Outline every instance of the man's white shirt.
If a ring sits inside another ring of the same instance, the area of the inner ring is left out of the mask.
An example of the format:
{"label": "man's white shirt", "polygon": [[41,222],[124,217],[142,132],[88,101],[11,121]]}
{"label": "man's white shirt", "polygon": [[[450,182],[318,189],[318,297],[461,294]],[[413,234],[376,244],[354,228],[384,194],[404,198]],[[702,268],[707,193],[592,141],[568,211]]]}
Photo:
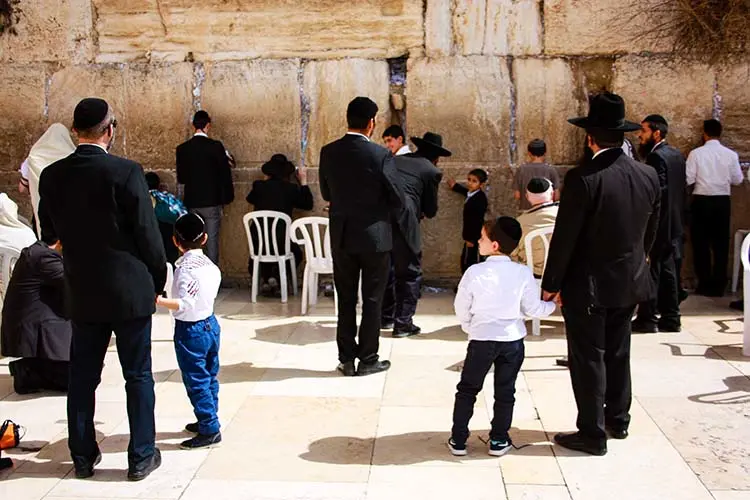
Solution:
{"label": "man's white shirt", "polygon": [[714,196],[729,196],[731,192],[731,185],[741,184],[744,178],[740,166],[738,154],[730,149],[724,146],[717,139],[713,139],[708,141],[702,146],[691,151],[687,159],[686,171],[687,185],[695,185],[693,195]]}

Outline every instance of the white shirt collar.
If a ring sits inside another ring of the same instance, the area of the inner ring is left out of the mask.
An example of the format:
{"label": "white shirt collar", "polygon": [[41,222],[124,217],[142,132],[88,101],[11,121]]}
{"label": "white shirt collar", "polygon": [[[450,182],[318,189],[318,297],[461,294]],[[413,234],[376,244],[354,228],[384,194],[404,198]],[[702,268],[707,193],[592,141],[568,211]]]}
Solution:
{"label": "white shirt collar", "polygon": [[708,139],[710,140],[706,141],[704,145],[708,146],[709,144],[716,145],[721,145],[721,144],[719,139]]}
{"label": "white shirt collar", "polygon": [[198,249],[191,249],[187,251],[179,258],[177,260],[175,263],[176,266],[179,266],[184,260],[190,256],[203,255],[204,253],[201,247]]}
{"label": "white shirt collar", "polygon": [[609,150],[614,149],[619,149],[617,148],[604,148],[606,149],[601,149],[595,153],[594,154],[592,158],[593,159],[600,155],[602,153]]}
{"label": "white shirt collar", "polygon": [[201,131],[199,131],[194,134],[194,137],[197,136],[205,137],[208,138],[208,135],[205,133]]}
{"label": "white shirt collar", "polygon": [[486,260],[495,261],[509,261],[511,260],[509,256],[505,255],[489,255],[491,256],[487,256]]}
{"label": "white shirt collar", "polygon": [[661,144],[665,143],[665,139],[663,140],[662,140],[656,144],[654,146],[651,151],[652,152],[656,150]]}
{"label": "white shirt collar", "polygon": [[473,196],[480,191],[482,190],[480,189],[476,189],[478,190],[468,192],[467,195],[467,200]]}
{"label": "white shirt collar", "polygon": [[364,138],[369,142],[370,140],[368,137],[363,134],[356,132],[347,131],[346,135],[355,135],[360,136]]}
{"label": "white shirt collar", "polygon": [[103,146],[99,144],[95,143],[79,143],[79,146],[95,146],[103,150],[105,153],[109,153],[107,149]]}
{"label": "white shirt collar", "polygon": [[411,152],[408,145],[403,145],[395,154],[395,156],[398,156],[408,154]]}

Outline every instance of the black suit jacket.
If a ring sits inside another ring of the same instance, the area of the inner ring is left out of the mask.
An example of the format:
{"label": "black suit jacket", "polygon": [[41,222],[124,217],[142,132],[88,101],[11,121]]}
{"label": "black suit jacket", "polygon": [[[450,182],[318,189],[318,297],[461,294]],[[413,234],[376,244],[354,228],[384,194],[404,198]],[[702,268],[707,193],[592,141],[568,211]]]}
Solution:
{"label": "black suit jacket", "polygon": [[80,145],[74,153],[46,168],[41,175],[39,188],[40,196],[39,215],[42,234],[59,238],[63,246],[65,275],[71,319],[82,322],[116,322],[149,316],[155,312],[155,290],[162,291],[166,280],[166,260],[164,247],[142,169],[136,162],[108,154],[96,145]]}
{"label": "black suit jacket", "polygon": [[323,147],[320,154],[319,179],[322,197],[330,203],[330,227],[332,247],[350,253],[389,252],[392,248],[391,214],[402,208],[403,196],[397,185],[393,157],[389,151],[359,135],[348,134],[343,137]]}
{"label": "black suit jacket", "polygon": [[285,213],[291,217],[293,209],[312,210],[313,206],[313,199],[311,191],[309,187],[296,184],[272,178],[267,180],[257,180],[253,182],[252,189],[248,194],[246,198],[247,202],[254,205],[255,210],[271,210]]}
{"label": "black suit jacket", "polygon": [[586,164],[571,170],[566,176],[542,285],[543,289],[550,292],[561,292],[563,304],[578,307],[629,307],[652,297],[654,292],[646,257],[656,237],[660,204],[660,190],[658,177],[654,169],[625,156],[620,148],[605,151]]}
{"label": "black suit jacket", "polygon": [[661,193],[660,220],[656,238],[651,253],[652,258],[658,258],[669,255],[677,249],[681,242],[684,230],[683,216],[685,203],[686,169],[686,159],[679,150],[665,143],[660,143],[646,158],[646,163],[655,169],[659,178]]}
{"label": "black suit jacket", "polygon": [[176,168],[177,182],[184,185],[184,203],[188,209],[217,206],[230,204],[234,199],[234,192],[230,164],[223,144],[220,141],[197,135],[176,148]]}
{"label": "black suit jacket", "polygon": [[[481,232],[488,206],[488,201],[485,192],[481,189],[465,201],[463,211],[463,217],[462,238],[463,240],[476,243],[481,237]],[[461,184],[455,183],[452,190],[467,197],[469,192],[467,188]]]}
{"label": "black suit jacket", "polygon": [[421,233],[419,224],[422,217],[433,218],[437,214],[438,206],[438,189],[443,173],[435,167],[432,162],[415,154],[408,154],[394,157],[394,162],[399,186],[404,195],[404,204],[396,218],[398,229],[405,238],[410,248],[414,254],[419,254],[421,250]]}
{"label": "black suit jacket", "polygon": [[14,268],[4,299],[2,314],[2,355],[14,357],[27,357],[60,361],[69,361],[72,332],[70,321],[65,317],[64,306],[64,276],[62,256],[42,242],[38,242],[20,251],[21,255]]}

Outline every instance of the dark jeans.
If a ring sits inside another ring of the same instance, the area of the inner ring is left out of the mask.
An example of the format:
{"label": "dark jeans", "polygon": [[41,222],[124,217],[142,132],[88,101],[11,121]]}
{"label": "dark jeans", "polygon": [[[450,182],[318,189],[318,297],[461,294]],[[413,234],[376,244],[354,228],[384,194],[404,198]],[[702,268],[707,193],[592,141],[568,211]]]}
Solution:
{"label": "dark jeans", "polygon": [[494,366],[494,403],[490,439],[497,441],[509,441],[508,432],[512,422],[516,379],[524,359],[525,350],[523,339],[511,342],[483,341],[473,340],[469,342],[460,381],[457,387],[453,416],[452,438],[458,444],[464,444],[470,435],[468,425],[472,416],[477,395],[482,389],[484,381],[490,369]]}
{"label": "dark jeans", "polygon": [[694,195],[691,206],[692,224],[691,236],[693,248],[693,256],[695,272],[698,279],[698,288],[701,293],[705,292],[723,294],[726,287],[729,252],[731,201],[729,196],[706,196]]}
{"label": "dark jeans", "polygon": [[155,401],[151,354],[151,315],[149,317],[114,323],[92,323],[72,322],[73,335],[71,348],[70,379],[68,394],[68,420],[69,446],[74,464],[79,465],[89,464],[99,452],[94,427],[95,391],[100,382],[104,359],[113,331],[115,335],[117,350],[124,378],[126,382],[127,408],[131,436],[128,448],[128,461],[131,469],[150,459],[154,453],[155,437],[154,407]]}
{"label": "dark jeans", "polygon": [[623,308],[605,308],[563,307],[568,346],[569,369],[578,411],[577,426],[581,434],[592,439],[606,440],[605,424],[616,429],[627,429],[630,421],[629,411],[632,397],[631,388],[630,359],[631,319],[635,306]]}
{"label": "dark jeans", "polygon": [[195,322],[175,321],[175,328],[174,341],[177,360],[185,387],[199,425],[199,433],[203,435],[210,435],[218,433],[220,429],[218,414],[218,403],[219,383],[217,377],[219,370],[220,327],[214,315],[206,319]]}
{"label": "dark jeans", "polygon": [[208,240],[204,249],[205,253],[214,264],[219,265],[219,254],[220,232],[223,208],[222,206],[215,206],[211,207],[204,207],[191,209],[191,212],[197,213],[204,221],[205,225],[205,230],[208,236]]}
{"label": "dark jeans", "polygon": [[45,390],[64,392],[68,391],[68,387],[70,364],[68,361],[59,361],[37,358],[22,358],[9,363],[9,369],[13,378],[15,391],[20,394]]}
{"label": "dark jeans", "polygon": [[391,253],[391,259],[392,263],[385,292],[381,317],[383,321],[394,322],[396,327],[403,327],[412,325],[420,294],[422,280],[421,253],[415,255],[400,232],[394,227],[393,240],[393,249]]}
{"label": "dark jeans", "polygon": [[[333,249],[334,280],[338,298],[338,311],[337,340],[339,355],[339,361],[343,363],[353,361],[358,357],[361,362],[370,363],[378,361],[382,302],[387,279],[390,259],[389,252],[349,253],[341,249]],[[360,273],[362,278],[362,316],[357,343],[356,307],[358,300]]]}
{"label": "dark jeans", "polygon": [[461,267],[462,275],[472,265],[480,262],[480,258],[478,250],[478,242],[474,242],[474,247],[468,247],[464,241],[464,245],[461,256]]}
{"label": "dark jeans", "polygon": [[679,279],[673,252],[665,257],[659,258],[652,257],[650,263],[650,270],[652,279],[656,285],[657,291],[657,298],[641,303],[638,307],[637,321],[644,324],[655,325],[660,325],[664,327],[680,327],[679,292]]}

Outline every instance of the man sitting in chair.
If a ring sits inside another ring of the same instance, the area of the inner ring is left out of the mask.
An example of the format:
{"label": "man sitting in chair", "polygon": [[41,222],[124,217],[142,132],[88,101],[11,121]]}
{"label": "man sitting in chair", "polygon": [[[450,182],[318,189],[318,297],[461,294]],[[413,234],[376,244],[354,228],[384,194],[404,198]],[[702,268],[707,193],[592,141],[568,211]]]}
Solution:
{"label": "man sitting in chair", "polygon": [[[554,202],[554,186],[547,178],[533,178],[528,184],[526,190],[526,196],[532,207],[516,217],[522,228],[522,238],[518,246],[511,256],[514,260],[526,264],[525,238],[530,232],[540,229],[554,227],[558,211],[559,202]],[[546,258],[544,244],[540,238],[535,238],[532,243],[533,272],[536,278],[542,278]]]}

